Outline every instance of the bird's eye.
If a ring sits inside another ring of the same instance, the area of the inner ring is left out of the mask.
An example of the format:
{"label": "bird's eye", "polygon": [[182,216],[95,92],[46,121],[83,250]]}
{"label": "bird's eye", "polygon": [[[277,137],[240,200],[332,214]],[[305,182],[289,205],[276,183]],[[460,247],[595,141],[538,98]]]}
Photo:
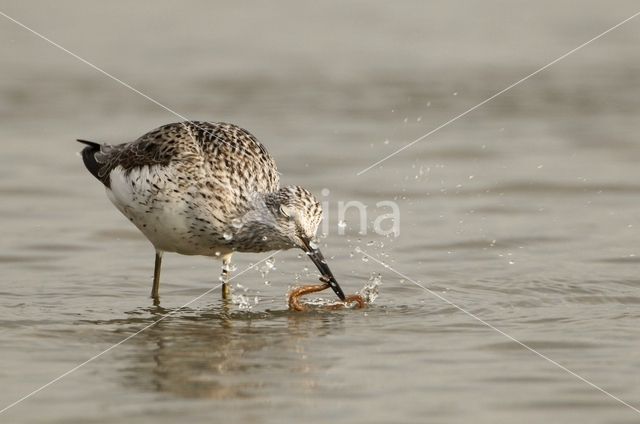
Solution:
{"label": "bird's eye", "polygon": [[280,206],[280,211],[284,216],[289,218],[292,219],[293,217],[293,212],[294,212],[292,208],[288,206],[284,205]]}

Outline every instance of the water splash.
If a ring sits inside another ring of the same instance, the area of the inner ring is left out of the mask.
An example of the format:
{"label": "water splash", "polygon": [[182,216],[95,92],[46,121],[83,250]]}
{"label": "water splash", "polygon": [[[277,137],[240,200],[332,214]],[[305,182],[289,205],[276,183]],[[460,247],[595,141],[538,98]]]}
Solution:
{"label": "water splash", "polygon": [[[378,273],[371,273],[369,279],[361,289],[355,292],[364,298],[366,305],[372,305],[379,296],[379,288],[382,283],[382,276]],[[304,298],[303,303],[307,306],[320,308],[338,305],[342,305],[342,302],[332,299],[331,300],[319,297],[313,298]],[[352,303],[351,307],[353,307]]]}
{"label": "water splash", "polygon": [[232,294],[231,300],[239,309],[244,310],[248,310],[252,309],[254,305],[253,305],[248,296],[241,294],[235,295],[237,294]]}
{"label": "water splash", "polygon": [[264,263],[266,268],[270,270],[275,270],[275,260],[274,258],[270,258],[264,261]]}
{"label": "water splash", "polygon": [[381,274],[377,273],[372,273],[370,276],[369,281],[365,284],[363,288],[356,293],[361,295],[365,301],[368,305],[373,304],[379,295],[379,288],[382,283],[382,278]]}
{"label": "water splash", "polygon": [[262,278],[266,278],[271,271],[275,271],[277,269],[275,265],[275,259],[272,257],[266,260],[265,260],[261,266],[255,268],[260,274]]}

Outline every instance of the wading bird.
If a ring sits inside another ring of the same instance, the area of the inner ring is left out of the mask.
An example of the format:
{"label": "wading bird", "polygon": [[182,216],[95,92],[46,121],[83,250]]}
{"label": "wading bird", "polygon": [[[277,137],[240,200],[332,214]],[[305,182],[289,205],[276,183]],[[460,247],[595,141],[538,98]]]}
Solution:
{"label": "wading bird", "polygon": [[81,151],[85,166],[106,188],[108,198],[146,237],[155,248],[155,265],[151,297],[158,302],[161,265],[164,252],[215,257],[222,259],[222,293],[225,298],[231,293],[228,281],[231,258],[234,252],[263,252],[297,247],[303,250],[316,265],[325,283],[344,301],[345,296],[314,240],[322,215],[321,205],[308,190],[298,186],[280,187],[276,164],[263,145],[249,132],[233,124],[188,121],[164,125],[143,135],[135,141],[117,145],[101,144],[84,140],[77,140],[87,146]]}

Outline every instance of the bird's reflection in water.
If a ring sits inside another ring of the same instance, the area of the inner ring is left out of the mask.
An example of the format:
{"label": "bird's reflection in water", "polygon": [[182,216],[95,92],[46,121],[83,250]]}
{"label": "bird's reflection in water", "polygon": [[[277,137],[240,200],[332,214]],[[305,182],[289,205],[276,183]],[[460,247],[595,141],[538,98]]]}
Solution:
{"label": "bird's reflection in water", "polygon": [[[182,309],[163,319],[134,337],[117,349],[117,360],[125,366],[120,368],[125,386],[151,390],[188,398],[204,398],[221,399],[254,397],[283,385],[302,391],[313,391],[317,385],[313,375],[331,366],[331,359],[314,354],[310,345],[330,333],[340,329],[344,314],[337,312],[319,312],[302,314],[288,311],[268,311],[258,312],[233,310],[224,304],[198,310]],[[119,334],[128,323],[132,333],[173,311],[158,307],[132,311],[127,319],[103,321],[98,324],[116,325]]]}

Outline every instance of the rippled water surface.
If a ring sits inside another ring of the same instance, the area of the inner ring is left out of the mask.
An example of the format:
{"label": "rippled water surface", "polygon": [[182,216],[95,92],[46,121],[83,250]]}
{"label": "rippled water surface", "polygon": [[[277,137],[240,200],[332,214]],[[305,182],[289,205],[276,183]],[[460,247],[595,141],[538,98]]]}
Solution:
{"label": "rippled water surface", "polygon": [[[235,278],[235,293],[246,297],[243,305],[223,305],[217,289],[182,307],[218,284],[219,262],[199,257],[165,255],[160,308],[149,301],[154,250],[108,201],[101,186],[83,169],[74,138],[123,143],[177,117],[0,16],[0,410],[128,337],[134,336],[1,414],[0,423],[292,422],[405,423],[628,423],[640,421],[640,414],[506,337],[512,337],[633,406],[640,407],[640,138],[640,21],[633,20],[362,175],[361,170],[638,11],[635,1],[490,2],[389,2],[165,3],[3,2],[0,9],[188,118],[237,123],[255,133],[277,160],[284,183],[308,186],[328,207],[325,254],[346,292],[355,292],[380,275],[379,298],[366,310],[296,313],[286,311],[286,292],[291,285],[317,281],[310,262],[292,251],[277,254],[272,268],[263,263]],[[376,203],[394,200],[400,207],[399,237],[384,237],[371,232],[374,220],[390,210]],[[356,211],[348,214],[343,235],[338,216],[339,202],[358,201],[366,205],[369,230],[363,235]],[[236,254],[236,275],[265,256]],[[398,274],[375,261],[387,262]]]}

